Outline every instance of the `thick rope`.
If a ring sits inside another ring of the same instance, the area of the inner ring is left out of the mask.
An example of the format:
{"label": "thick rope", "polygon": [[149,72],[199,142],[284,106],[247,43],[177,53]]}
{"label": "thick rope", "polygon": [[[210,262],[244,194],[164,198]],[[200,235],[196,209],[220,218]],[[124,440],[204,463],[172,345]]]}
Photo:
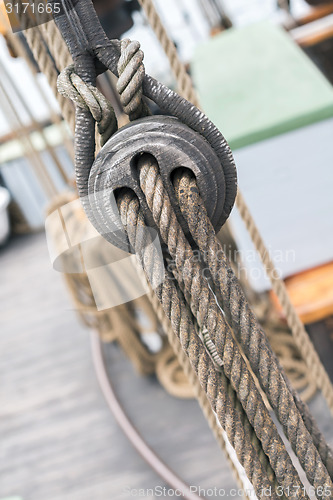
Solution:
{"label": "thick rope", "polygon": [[[142,82],[144,75],[143,54],[138,43],[126,40],[122,41],[122,51],[118,66],[118,71],[120,76],[117,88],[121,96],[121,101],[125,111],[133,119],[146,112],[142,105]],[[179,380],[171,388],[170,381],[172,376],[171,369],[174,377],[177,373],[178,362],[185,368],[185,372],[193,387],[197,398],[220,446],[224,449],[238,481],[241,481],[237,469],[227,452],[221,428],[217,423],[216,418],[203,391],[192,370],[189,362],[184,366],[186,358],[178,341],[174,340],[172,344],[178,357],[178,361],[175,366],[175,359],[168,367],[170,373],[166,373],[166,368],[164,359],[170,362],[170,352],[165,352],[157,363],[156,369],[158,377],[168,390],[173,391],[179,396],[180,387]],[[62,71],[58,79],[58,89],[65,96],[73,100],[78,106],[89,109],[97,122],[101,119],[100,112],[104,105],[106,115],[110,114],[109,105],[105,105],[102,94],[96,95],[96,89],[90,85],[85,84],[74,72],[75,67],[71,66]],[[248,433],[252,434],[252,443],[259,454],[261,460],[268,472],[268,476],[273,480],[274,474],[251,425],[244,413],[243,418]],[[186,383],[182,395],[188,396],[188,387]],[[175,339],[169,324],[169,339]],[[237,400],[238,409],[242,414],[242,407]]]}
{"label": "thick rope", "polygon": [[[181,177],[177,176],[177,191],[182,212],[188,224],[194,240],[202,251],[210,270],[215,293],[220,298],[222,307],[227,319],[250,362],[251,366],[268,398],[270,403],[277,414],[280,422],[285,426],[286,436],[293,432],[288,426],[290,421],[295,421],[299,399],[295,391],[291,389],[287,381],[277,375],[281,370],[267,338],[254,315],[246,299],[243,291],[223,251],[221,244],[217,238],[199,194],[195,179],[187,173],[183,173]],[[333,472],[333,455],[322,435],[320,441],[315,443],[327,468],[332,476]],[[300,413],[304,410],[304,406],[299,407]],[[292,396],[294,401],[290,401]]]}
{"label": "thick rope", "polygon": [[[65,279],[77,312],[84,324],[97,330],[101,338],[106,342],[117,341],[140,374],[151,374],[156,370],[158,376],[158,366],[165,356],[171,353],[167,343],[158,354],[151,354],[140,340],[140,334],[141,328],[135,314],[135,307],[142,307],[146,310],[145,306],[141,301],[146,301],[145,297],[137,300],[132,304],[124,305],[105,311],[97,311],[93,295],[86,272],[79,274],[65,274]],[[148,285],[148,296],[156,316],[166,333],[174,351],[190,382],[190,387],[197,398],[220,447],[225,451],[236,476],[239,486],[244,488],[238,472],[225,447],[225,443],[221,427],[218,423],[205,394],[198,381],[191,367],[190,363],[173,332],[169,321],[164,313],[158,300],[152,289]],[[246,434],[251,436],[251,441],[271,481],[274,481],[274,474],[255,434],[239,402],[234,397]],[[71,212],[66,211],[66,226],[70,224],[71,232],[84,231],[87,220],[82,208],[74,208]],[[66,193],[55,198],[48,208],[48,215],[77,198],[74,193]],[[173,382],[173,373],[168,372],[163,374],[161,382],[165,389],[179,397],[179,384]],[[72,267],[74,257],[67,253],[62,256],[64,268]],[[55,225],[51,234],[55,243],[58,239],[58,231],[63,229]],[[182,396],[189,397],[188,386],[181,385]],[[138,266],[139,274],[146,286],[147,282],[142,271]],[[229,389],[230,395],[234,395],[233,391]],[[101,254],[101,264],[104,262]],[[156,321],[151,317],[152,323]],[[157,324],[152,328],[156,330]]]}
{"label": "thick rope", "polygon": [[[239,461],[243,466],[259,498],[265,498],[263,488],[272,488],[272,498],[277,499],[274,490],[274,486],[268,479],[258,456],[244,429],[241,413],[237,409],[237,397],[224,375],[216,371],[213,363],[200,339],[196,333],[191,312],[185,302],[182,294],[169,274],[165,270],[165,279],[155,287],[152,283],[156,294],[171,325],[173,330],[190,360],[192,366],[210,402],[213,411],[217,414],[220,424],[224,429],[231,444],[235,450]],[[151,252],[151,246],[142,247],[142,240],[140,228],[145,228],[144,218],[139,206],[139,201],[133,193],[125,191],[119,195],[118,204],[121,218],[128,235],[131,244],[135,250],[142,266],[148,276],[156,263],[154,252]]]}
{"label": "thick rope", "polygon": [[[224,316],[216,303],[215,297],[202,274],[202,268],[196,260],[191,247],[184,235],[163,185],[156,162],[143,157],[139,162],[140,180],[141,188],[145,194],[147,202],[163,240],[166,243],[171,256],[174,260],[178,273],[177,277],[182,279],[181,287],[183,288],[193,314],[197,319],[201,331],[207,330],[223,363],[223,369],[237,394],[263,446],[265,453],[269,456],[270,462],[279,483],[283,485],[285,490],[301,483],[282,442],[274,423],[268,413],[245,362],[234,339]],[[261,378],[261,382],[269,398],[274,404],[274,409],[311,484],[317,489],[325,485],[333,489],[332,481],[325,467],[290,393],[277,362],[274,364],[268,349],[263,340],[259,345],[259,353],[253,347],[255,343],[251,342],[252,357],[259,359],[262,364],[251,367]],[[241,315],[243,310],[236,305],[235,314]],[[198,210],[192,210],[191,216],[198,219]],[[249,330],[246,330],[246,338],[249,343]],[[189,190],[188,197],[192,196]]]}
{"label": "thick rope", "polygon": [[[234,274],[211,224],[199,193],[195,179],[187,172],[176,174],[175,183],[181,209],[194,239],[201,251],[209,268],[214,291],[221,301],[221,305],[228,321],[250,362],[251,366],[277,415],[288,437],[293,436],[294,432],[290,426],[290,422],[296,422],[304,410],[304,405],[298,406],[299,398],[295,391],[291,389],[286,379],[280,376],[281,368],[265,334],[261,328],[248,303],[239,282]],[[319,442],[314,440],[323,461],[332,478],[333,471],[333,455],[324,438],[321,434]],[[296,441],[291,441],[293,448],[297,447]],[[306,448],[302,451],[306,456]],[[318,429],[314,436],[318,436]],[[298,433],[300,428],[297,423]],[[310,417],[310,412],[306,412]]]}
{"label": "thick rope", "polygon": [[[38,27],[30,27],[28,22],[25,28],[30,28],[25,34],[28,43],[41,70],[46,76],[52,90],[57,98],[64,117],[69,124],[74,131],[74,113],[73,108],[63,94],[56,91],[58,87],[58,73],[54,65],[54,60],[60,72],[70,65],[71,58],[66,44],[60,34],[54,22],[54,20],[40,26],[43,36],[42,37]],[[174,335],[170,335],[170,324],[164,328],[169,333],[168,337],[173,343],[173,348],[194,390],[196,396],[220,447],[224,450],[239,485],[243,485],[238,472],[226,449],[224,440],[220,427],[205,395],[187,359]],[[86,289],[87,287],[86,279],[81,278],[80,284],[73,282],[74,277],[66,275],[67,284],[76,303],[82,319],[90,326],[97,324],[102,335],[110,335],[110,320],[114,330],[115,319],[119,327],[118,316],[113,314],[110,319],[99,313],[96,318],[96,311],[93,302],[93,298],[88,294],[91,300],[90,305],[82,303],[82,292],[78,298],[78,288],[82,289],[82,279]],[[136,105],[138,93],[141,105],[141,92],[132,92],[128,103],[128,88],[133,74],[128,75],[126,68],[129,59],[139,52],[136,46],[134,52],[128,42],[124,41],[123,46],[128,49],[126,53],[123,53],[118,66],[119,77],[118,90],[122,98],[121,101],[127,113],[131,113],[131,120],[137,111],[140,115],[143,111]],[[150,374],[151,368],[146,358],[146,349],[140,356],[141,348],[138,354],[136,344],[135,356],[130,356],[132,361],[136,363],[137,367],[141,372],[142,363],[137,362],[138,357],[146,360],[144,364]],[[272,479],[274,476],[266,457],[252,429],[253,441],[259,451],[261,448],[261,458]],[[70,79],[70,84],[80,95],[79,89],[82,85],[80,77],[76,85],[73,82],[73,71],[64,71],[68,79],[64,86],[72,90],[68,86]],[[103,102],[98,100],[93,90],[88,88],[82,97],[84,101],[90,90],[98,103]],[[128,345],[123,345],[124,335],[122,334],[119,340],[126,352],[130,355]],[[138,69],[138,62],[141,58],[134,58],[135,71]],[[103,121],[98,116],[99,111],[97,107],[95,117],[96,121]],[[135,85],[141,84],[140,79],[135,81]],[[45,48],[44,39],[48,47],[49,51]],[[131,347],[135,339],[131,338]],[[78,102],[78,95],[73,100]],[[131,329],[127,328],[128,333],[132,333]],[[104,111],[104,107],[100,105],[100,109]],[[122,326],[127,323],[122,320]],[[54,59],[50,58],[50,52]],[[80,105],[84,104],[80,100]],[[90,285],[88,287],[91,293]]]}
{"label": "thick rope", "polygon": [[[316,381],[318,389],[322,391],[323,395],[332,414],[333,414],[333,386],[306,331],[304,326],[300,320],[294,307],[291,302],[284,283],[281,279],[277,278],[274,265],[269,256],[269,253],[260,235],[259,231],[243,197],[239,189],[236,201],[236,205],[264,265],[267,273],[271,281],[273,289],[279,299],[296,344],[306,363],[312,379]],[[172,70],[178,81],[180,92],[185,98],[194,104],[199,107],[199,104],[191,78],[186,72],[185,66],[179,58],[176,48],[168,36],[154,5],[153,0],[139,0],[147,16],[148,20],[168,58]],[[187,78],[183,77],[185,71]]]}
{"label": "thick rope", "polygon": [[[193,370],[190,362],[177,338],[174,333],[172,326],[163,309],[154,291],[146,279],[145,275],[140,266],[138,266],[138,273],[143,282],[147,285],[148,290],[147,294],[153,309],[162,326],[163,330],[167,334],[168,340],[187,378],[190,382],[203,413],[220,447],[225,454],[228,462],[239,486],[243,489],[244,485],[238,470],[227,449],[222,429],[217,420],[216,415],[213,411],[205,393],[201,386],[197,376]],[[242,419],[246,434],[251,436],[251,443],[258,454],[259,458],[267,473],[269,480],[275,482],[275,475],[256,435],[238,399],[234,399],[239,413],[243,414]],[[245,489],[245,496],[248,496]]]}

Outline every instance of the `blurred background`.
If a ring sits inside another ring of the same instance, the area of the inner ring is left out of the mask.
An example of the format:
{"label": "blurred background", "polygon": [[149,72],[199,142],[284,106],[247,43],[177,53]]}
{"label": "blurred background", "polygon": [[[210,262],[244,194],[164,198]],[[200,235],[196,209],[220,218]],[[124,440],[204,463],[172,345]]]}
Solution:
{"label": "blurred background", "polygon": [[[229,490],[236,485],[227,462],[215,442],[184,375],[162,333],[146,297],[113,308],[97,307],[96,296],[115,292],[118,278],[107,268],[109,248],[99,238],[88,248],[98,259],[104,275],[77,269],[77,255],[62,246],[63,230],[57,215],[61,209],[69,232],[80,242],[87,240],[90,228],[77,198],[73,166],[74,150],[71,128],[62,118],[57,99],[35,60],[23,32],[12,34],[2,1],[0,12],[0,391],[0,500],[104,500],[135,497],[156,498],[148,489],[166,485],[153,468],[143,460],[120,429],[101,392],[95,371],[104,370],[114,388],[112,410],[123,409],[147,443],[188,485]],[[155,0],[155,6],[195,86],[201,107],[223,133],[234,151],[241,189],[278,271],[327,371],[333,381],[333,89],[333,2],[292,0]],[[332,422],[329,411],[293,340],[282,311],[237,209],[219,236],[251,302],[293,384],[309,405],[327,439],[333,444]],[[176,90],[177,86],[167,58],[137,0],[95,0],[95,8],[109,37],[139,40],[144,51],[146,72]],[[100,75],[97,82],[116,110],[120,125],[126,123],[112,74]],[[57,257],[66,259],[66,265],[58,266]],[[91,331],[97,332],[102,344],[98,343]]]}

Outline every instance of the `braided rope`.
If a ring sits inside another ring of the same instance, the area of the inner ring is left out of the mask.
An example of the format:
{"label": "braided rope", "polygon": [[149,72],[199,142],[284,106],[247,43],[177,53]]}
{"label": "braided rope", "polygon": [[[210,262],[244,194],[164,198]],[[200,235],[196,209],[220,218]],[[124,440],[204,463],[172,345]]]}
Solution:
{"label": "braided rope", "polygon": [[[304,326],[300,320],[294,307],[291,302],[287,291],[283,281],[277,277],[274,265],[269,256],[269,253],[261,237],[258,229],[241,192],[238,189],[238,194],[236,200],[236,205],[252,240],[253,241],[270,279],[274,290],[280,302],[295,341],[297,346],[305,361],[312,378],[323,395],[333,416],[333,386],[323,365],[306,331]],[[146,13],[148,20],[168,58],[172,70],[178,81],[180,92],[184,97],[197,106],[200,107],[195,91],[192,80],[186,72],[185,66],[179,58],[176,48],[168,36],[162,22],[159,17],[154,5],[153,0],[139,0],[139,1]],[[183,77],[184,71],[188,77]]]}
{"label": "braided rope", "polygon": [[[193,314],[197,319],[199,327],[207,329],[218,353],[223,362],[223,369],[237,394],[259,439],[261,440],[263,448],[269,459],[278,481],[286,490],[301,484],[272,419],[265,406],[231,332],[224,316],[216,303],[215,298],[202,273],[202,268],[195,258],[191,247],[184,235],[163,185],[156,162],[150,157],[142,157],[138,164],[141,188],[145,194],[147,202],[163,240],[166,244],[177,268],[177,279],[181,279],[181,285]],[[251,351],[253,356],[261,359],[259,369],[253,368],[262,378],[266,377],[266,381],[261,380],[269,399],[273,401],[278,417],[309,480],[316,490],[325,485],[333,492],[333,484],[298,410],[282,375],[280,367],[270,359],[268,350],[263,341],[259,345],[259,353],[254,351],[252,342]],[[192,220],[199,219],[198,209],[190,211]],[[243,310],[236,304],[235,313],[239,315],[243,314]],[[191,198],[192,191],[188,190],[186,195]]]}
{"label": "braided rope", "polygon": [[[300,436],[300,429],[304,427],[301,415],[304,411],[304,406],[298,406],[299,398],[294,390],[290,387],[285,377],[279,376],[282,372],[277,359],[271,348],[268,340],[259,323],[255,317],[246,299],[243,291],[224,253],[221,245],[216,236],[200,196],[195,179],[187,172],[178,172],[175,177],[175,184],[182,212],[187,222],[193,238],[202,252],[210,271],[215,293],[219,297],[222,307],[227,319],[250,362],[251,366],[277,415],[294,449],[300,446],[293,437],[296,428]],[[313,439],[324,463],[332,478],[333,470],[333,455],[323,436],[317,431]],[[302,442],[304,460],[307,454],[307,444]],[[310,418],[310,413],[306,408],[306,413]],[[316,424],[313,419],[312,427]],[[294,430],[291,423],[296,425]]]}
{"label": "braided rope", "polygon": [[[172,328],[187,356],[209,401],[213,411],[217,414],[218,419],[237,455],[239,461],[243,466],[259,498],[265,498],[264,489],[269,488],[272,492],[271,498],[276,499],[274,491],[274,484],[269,480],[257,453],[248,437],[247,431],[242,421],[243,411],[239,412],[238,399],[223,373],[218,373],[204,346],[196,333],[191,312],[186,304],[183,296],[171,276],[165,271],[164,281],[155,287],[153,282],[155,293],[165,313],[171,324]],[[118,206],[122,222],[126,230],[131,244],[135,250],[142,266],[146,273],[150,275],[156,263],[154,253],[149,245],[142,248],[142,232],[139,230],[145,227],[144,218],[139,206],[139,201],[132,192],[125,191],[119,194]]]}
{"label": "braided rope", "polygon": [[[225,454],[228,462],[239,486],[243,488],[243,483],[238,470],[228,451],[222,429],[218,422],[207,397],[199,381],[197,376],[193,370],[190,362],[179,341],[175,335],[170,322],[164,311],[162,306],[146,278],[142,268],[138,265],[138,274],[142,281],[146,286],[148,291],[147,294],[153,309],[165,333],[167,334],[168,340],[186,376],[189,381],[205,417],[221,449]],[[242,416],[242,421],[246,435],[251,435],[251,442],[258,455],[270,481],[275,482],[275,475],[256,435],[238,399],[236,397],[235,402],[238,411]],[[243,493],[248,497],[246,490]]]}

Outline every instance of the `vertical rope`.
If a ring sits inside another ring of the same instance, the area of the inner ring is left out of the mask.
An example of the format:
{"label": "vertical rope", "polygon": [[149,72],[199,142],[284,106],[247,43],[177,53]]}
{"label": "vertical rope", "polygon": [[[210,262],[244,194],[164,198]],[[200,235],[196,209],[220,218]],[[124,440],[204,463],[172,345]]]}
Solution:
{"label": "vertical rope", "polygon": [[[71,130],[74,131],[75,125],[75,115],[74,108],[71,102],[60,94],[57,90],[57,79],[59,74],[53,60],[48,51],[38,27],[35,27],[25,30],[24,34],[35,59],[41,70],[45,75],[50,86],[59,104],[62,114],[69,125]],[[53,54],[55,58],[56,60],[56,54]]]}
{"label": "vertical rope", "polygon": [[[204,278],[200,264],[196,261],[193,250],[182,231],[165,189],[155,160],[142,156],[138,162],[140,185],[157,226],[177,269],[177,280],[186,297],[189,306],[200,327],[200,331],[207,330],[223,363],[223,370],[237,394],[250,421],[262,443],[263,449],[268,456],[278,481],[285,487],[298,484],[298,478],[270,415],[267,411],[261,397],[228,324],[225,316],[216,303],[216,298]],[[252,357],[248,357],[255,374],[258,360],[259,366],[260,381],[274,407],[277,416],[311,484],[318,488],[324,484],[333,485],[312,438],[305,426],[302,416],[296,407],[294,399],[287,386],[280,368],[262,340],[258,342],[256,334],[255,345],[249,345]],[[199,207],[204,204],[196,202],[191,213],[191,220],[201,221]],[[230,307],[235,306],[235,313],[244,316],[242,309],[237,301],[231,301]],[[194,200],[192,187],[186,198]],[[249,330],[244,330],[244,335],[251,334]],[[215,234],[213,230],[209,230],[209,234]],[[209,245],[204,245],[204,249],[209,249]]]}
{"label": "vertical rope", "polygon": [[61,132],[64,144],[69,155],[72,160],[74,160],[74,149],[73,142],[67,130],[63,126],[63,122],[61,117],[58,112],[54,110],[49,101],[48,97],[42,84],[38,77],[38,73],[37,68],[30,57],[24,44],[21,38],[16,34],[11,33],[7,35],[10,43],[17,55],[23,59],[24,59],[30,70],[33,76],[35,82],[37,86],[41,97],[44,103],[47,107],[52,120],[56,125],[58,125]]}
{"label": "vertical rope", "polygon": [[[18,16],[23,32],[34,58],[40,69],[46,77],[49,84],[59,104],[63,116],[67,122],[72,132],[74,132],[75,124],[75,114],[72,102],[62,96],[57,90],[57,79],[61,69],[70,61],[67,47],[65,42],[62,38],[60,33],[56,27],[54,21],[51,21],[38,27],[30,18],[27,14],[23,14],[24,9],[20,8],[18,11]],[[48,46],[46,45],[44,36],[48,38]],[[22,5],[22,0],[17,0]]]}
{"label": "vertical rope", "polygon": [[177,49],[168,34],[151,0],[138,0],[144,10],[148,20],[160,43],[170,63],[170,66],[177,82],[179,94],[198,107],[199,101],[196,92],[193,86],[191,78],[187,72],[183,62],[180,60]]}

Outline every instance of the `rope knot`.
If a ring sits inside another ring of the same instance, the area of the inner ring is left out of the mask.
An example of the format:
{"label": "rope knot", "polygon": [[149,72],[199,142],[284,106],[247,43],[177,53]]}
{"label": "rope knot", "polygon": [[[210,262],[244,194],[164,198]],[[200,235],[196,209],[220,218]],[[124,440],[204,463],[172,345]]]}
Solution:
{"label": "rope knot", "polygon": [[57,84],[58,90],[63,96],[72,100],[80,108],[88,110],[96,121],[101,138],[101,145],[103,146],[107,141],[118,129],[117,120],[114,110],[111,104],[103,94],[95,87],[83,81],[81,77],[75,73],[74,65],[70,65],[61,72],[58,78]]}
{"label": "rope knot", "polygon": [[121,40],[121,54],[118,63],[118,72],[119,78],[117,84],[117,90],[120,96],[121,103],[125,112],[130,118],[130,120],[134,120],[140,117],[150,114],[148,108],[142,100],[142,86],[145,76],[145,70],[143,62],[144,55],[142,50],[140,48],[140,43],[137,41],[131,41],[128,39]]}

